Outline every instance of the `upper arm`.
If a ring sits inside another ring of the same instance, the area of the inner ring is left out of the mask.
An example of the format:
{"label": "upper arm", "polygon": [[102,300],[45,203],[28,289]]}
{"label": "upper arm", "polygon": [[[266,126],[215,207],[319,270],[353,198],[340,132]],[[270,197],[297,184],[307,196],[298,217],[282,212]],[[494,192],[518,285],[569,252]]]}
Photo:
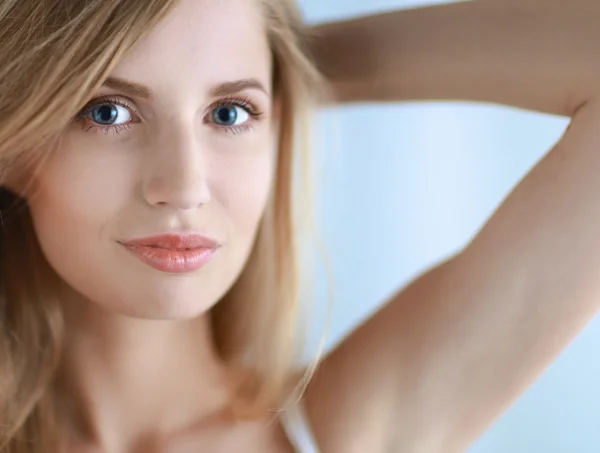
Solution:
{"label": "upper arm", "polygon": [[420,277],[397,295],[350,336],[326,358],[307,394],[308,408],[325,453],[332,452],[346,439],[345,451],[385,451],[394,442],[397,452],[446,453],[463,451],[502,412],[525,390],[594,315],[600,303],[600,201],[600,105],[593,98],[575,114],[568,130],[552,150],[513,191],[464,251]]}

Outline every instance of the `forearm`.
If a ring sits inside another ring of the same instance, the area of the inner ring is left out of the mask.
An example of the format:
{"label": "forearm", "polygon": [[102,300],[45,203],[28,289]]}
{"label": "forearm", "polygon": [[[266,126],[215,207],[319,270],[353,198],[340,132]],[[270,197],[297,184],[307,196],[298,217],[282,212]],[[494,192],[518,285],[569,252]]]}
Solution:
{"label": "forearm", "polygon": [[316,40],[313,50],[320,68],[332,84],[336,102],[434,100],[459,100],[489,102],[569,116],[588,100],[600,84],[600,2],[595,0],[476,0],[386,13],[318,26],[315,30],[320,38]]}

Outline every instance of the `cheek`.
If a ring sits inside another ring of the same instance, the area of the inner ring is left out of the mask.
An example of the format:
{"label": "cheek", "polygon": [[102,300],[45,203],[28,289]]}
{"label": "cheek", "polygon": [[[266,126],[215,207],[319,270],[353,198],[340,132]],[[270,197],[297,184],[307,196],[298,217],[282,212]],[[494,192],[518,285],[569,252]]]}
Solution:
{"label": "cheek", "polygon": [[252,143],[248,142],[246,147],[238,147],[244,152],[221,153],[211,162],[209,171],[210,179],[209,184],[212,189],[213,195],[226,213],[230,223],[229,227],[238,234],[243,234],[247,236],[254,235],[259,224],[271,193],[274,176],[274,167],[276,162],[278,138],[276,134],[264,134],[260,139]]}
{"label": "cheek", "polygon": [[271,155],[266,155],[246,158],[238,157],[222,161],[210,172],[214,175],[212,184],[214,196],[227,214],[231,223],[230,227],[239,234],[253,235],[259,223],[265,208],[271,190],[273,175],[273,160]]}
{"label": "cheek", "polygon": [[107,231],[106,227],[125,206],[130,184],[125,174],[118,170],[123,168],[123,161],[119,167],[109,159],[92,159],[88,156],[80,156],[75,153],[64,153],[64,155],[49,158],[34,177],[33,191],[28,198],[35,229],[41,245],[50,261],[69,259],[69,250],[74,250],[73,256],[82,255],[76,251],[92,251],[94,243],[100,243]]}

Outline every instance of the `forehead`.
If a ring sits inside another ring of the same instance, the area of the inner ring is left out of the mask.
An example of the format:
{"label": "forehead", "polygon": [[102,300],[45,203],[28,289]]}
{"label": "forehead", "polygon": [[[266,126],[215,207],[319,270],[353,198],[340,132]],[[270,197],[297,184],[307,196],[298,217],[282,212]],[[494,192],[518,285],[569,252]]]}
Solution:
{"label": "forehead", "polygon": [[172,89],[174,81],[179,88],[205,90],[209,87],[224,81],[246,78],[257,78],[267,86],[270,78],[271,60],[260,0],[183,0],[123,58],[112,75],[147,84],[158,92]]}

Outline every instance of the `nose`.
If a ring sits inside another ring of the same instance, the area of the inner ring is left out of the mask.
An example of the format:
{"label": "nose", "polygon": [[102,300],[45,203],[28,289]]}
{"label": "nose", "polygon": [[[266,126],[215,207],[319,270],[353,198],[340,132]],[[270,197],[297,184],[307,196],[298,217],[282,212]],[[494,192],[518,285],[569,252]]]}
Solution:
{"label": "nose", "polygon": [[158,146],[150,156],[146,156],[147,160],[147,168],[143,183],[143,195],[146,202],[154,207],[168,207],[178,210],[187,210],[197,208],[207,203],[211,197],[203,163],[203,154],[194,133],[189,131],[180,131],[176,134],[172,134],[163,142],[168,144]]}

